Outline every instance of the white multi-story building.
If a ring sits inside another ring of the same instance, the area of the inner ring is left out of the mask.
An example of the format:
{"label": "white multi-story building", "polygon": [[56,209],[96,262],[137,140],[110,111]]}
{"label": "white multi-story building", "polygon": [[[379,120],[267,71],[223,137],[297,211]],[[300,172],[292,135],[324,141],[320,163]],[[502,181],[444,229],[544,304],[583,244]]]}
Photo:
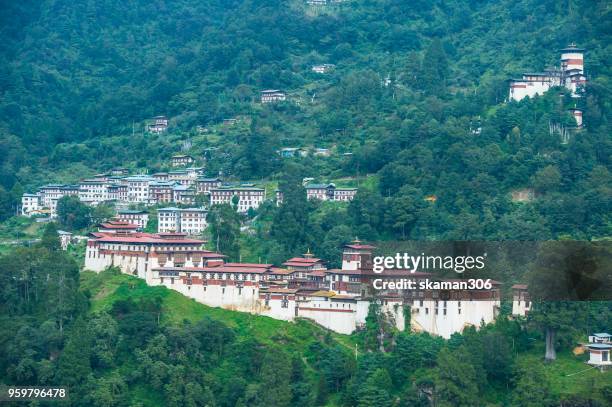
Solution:
{"label": "white multi-story building", "polygon": [[526,97],[532,97],[543,94],[551,88],[557,86],[562,86],[570,90],[573,97],[579,97],[581,93],[581,89],[585,86],[587,80],[584,74],[584,49],[578,48],[573,44],[561,50],[560,66],[558,68],[548,69],[543,72],[537,73],[524,73],[520,79],[510,79],[510,85],[509,98],[512,100],[521,100]]}
{"label": "white multi-story building", "polygon": [[261,103],[273,103],[283,101],[287,100],[286,99],[286,93],[280,90],[262,90],[260,93],[260,97]]}
{"label": "white multi-story building", "polygon": [[257,209],[261,203],[265,200],[265,189],[248,186],[223,186],[221,187],[210,189],[210,205],[223,204],[233,204],[234,198],[236,196],[238,200],[237,207],[237,211],[243,213],[247,212],[250,209]]}
{"label": "white multi-story building", "polygon": [[109,190],[110,183],[107,178],[94,178],[92,179],[84,179],[79,184],[79,190],[78,194],[81,201],[90,205],[96,205],[102,202],[109,200]]}
{"label": "white multi-story building", "polygon": [[125,184],[116,183],[112,183],[107,187],[108,199],[112,201],[127,202],[128,200],[128,186]]}
{"label": "white multi-story building", "polygon": [[156,180],[153,178],[148,176],[144,176],[131,176],[124,179],[124,180],[127,185],[127,196],[128,202],[133,203],[141,203],[148,204],[150,196],[149,195],[149,185]]}
{"label": "white multi-story building", "polygon": [[142,230],[146,228],[149,218],[149,212],[142,210],[129,210],[119,210],[116,217],[119,221],[128,223],[133,224],[138,226],[138,229]]}
{"label": "white multi-story building", "polygon": [[195,203],[195,189],[193,186],[176,184],[173,188],[173,202],[181,204],[185,204],[187,205]]}
{"label": "white multi-story building", "polygon": [[197,178],[195,183],[196,187],[196,194],[209,194],[211,189],[220,187],[222,183],[221,179],[217,178]]}
{"label": "white multi-story building", "polygon": [[[342,202],[351,201],[355,196],[357,192],[357,188],[338,188],[332,183],[328,184],[307,184],[305,187],[307,195],[307,199],[311,200],[315,199],[323,201],[337,201]],[[276,197],[277,205],[281,204],[283,200],[283,196],[282,191],[276,190]]]}
{"label": "white multi-story building", "polygon": [[201,248],[203,241],[188,238],[183,234],[149,234],[136,232],[126,233],[102,232],[94,232],[88,241],[85,256],[85,269],[99,272],[109,267],[119,267],[124,273],[134,275],[143,279],[150,285],[160,285],[158,273],[152,270],[162,267],[171,269],[185,267],[189,268],[201,267],[223,261],[224,256]]}
{"label": "white multi-story building", "polygon": [[184,209],[172,207],[167,208],[162,208],[158,209],[158,233],[174,232],[185,233],[192,236],[199,235],[205,230],[208,225],[206,221],[207,210],[203,208],[188,208]]}
{"label": "white multi-story building", "polygon": [[150,122],[147,126],[147,130],[152,133],[157,133],[157,134],[165,132],[168,128],[169,122],[168,118],[165,116],[157,116],[150,120]]}
{"label": "white multi-story building", "polygon": [[22,197],[21,206],[21,214],[27,216],[31,215],[43,208],[41,207],[40,197],[38,194],[24,193]]}
{"label": "white multi-story building", "polygon": [[59,199],[65,196],[78,196],[79,187],[75,185],[49,184],[39,188],[38,193],[40,198],[41,205],[45,208],[50,210],[51,216],[55,216],[57,208],[57,203]]}

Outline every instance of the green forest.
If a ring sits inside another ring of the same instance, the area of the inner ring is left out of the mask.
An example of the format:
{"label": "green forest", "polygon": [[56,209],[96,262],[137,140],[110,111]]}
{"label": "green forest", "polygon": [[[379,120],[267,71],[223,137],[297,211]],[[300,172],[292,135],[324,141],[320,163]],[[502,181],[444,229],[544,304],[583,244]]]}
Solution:
{"label": "green forest", "polygon": [[[173,153],[187,152],[205,164],[208,175],[240,180],[281,181],[294,167],[298,177],[346,181],[361,188],[358,198],[346,209],[340,224],[322,231],[327,236],[335,226],[349,227],[352,234],[368,239],[552,239],[567,236],[582,239],[600,238],[610,234],[610,90],[609,3],[602,1],[444,1],[356,0],[315,10],[301,1],[175,1],[154,2],[130,1],[49,1],[12,3],[3,11],[0,80],[0,184],[0,217],[14,215],[20,194],[48,182],[72,182],[118,165],[152,172],[163,167]],[[571,99],[561,88],[530,100],[507,103],[508,78],[558,63],[559,49],[573,42],[586,49],[585,66],[588,82],[584,97]],[[585,110],[585,127],[565,144],[548,130],[551,123],[572,126],[573,120],[566,110],[577,105]],[[281,159],[275,152],[281,147],[322,146],[336,152],[329,158]],[[170,117],[170,133],[158,135],[143,133],[144,120],[161,113]],[[257,103],[260,89],[278,88],[288,92],[288,102],[271,105]],[[526,188],[534,189],[537,199],[527,203],[512,202],[510,192]],[[335,63],[336,69],[331,74],[317,75],[309,69],[315,63]],[[246,117],[250,120],[230,128],[219,125],[223,118]],[[195,130],[199,125],[212,131],[202,134]],[[434,203],[423,200],[428,195],[438,198]]]}
{"label": "green forest", "polygon": [[[353,0],[314,7],[303,0],[24,0],[3,2],[0,17],[0,213],[0,240],[0,271],[0,383],[16,385],[69,385],[72,406],[434,406],[602,407],[612,399],[610,372],[584,371],[586,356],[571,353],[587,332],[610,331],[611,303],[557,304],[555,309],[542,308],[527,320],[509,320],[506,302],[496,323],[445,340],[424,333],[396,332],[372,306],[365,329],[349,336],[333,334],[307,321],[289,323],[206,307],[162,287],[148,287],[141,281],[111,269],[98,275],[81,271],[83,252],[59,250],[55,223],[46,227],[16,216],[22,195],[50,182],[72,183],[119,166],[137,173],[167,170],[173,153],[191,154],[210,176],[262,185],[271,199],[277,186],[284,194],[283,206],[268,202],[243,217],[227,204],[209,211],[208,245],[235,260],[279,263],[308,250],[337,267],[342,245],[356,237],[367,241],[512,240],[609,240],[612,230],[611,115],[612,5],[601,0]],[[534,98],[508,102],[508,79],[559,64],[559,50],[572,42],[585,49],[586,88],[579,99],[560,87]],[[94,209],[65,198],[58,207],[59,228],[85,233],[113,212],[103,205]],[[355,199],[348,203],[307,201],[303,178],[359,188]],[[331,156],[282,158],[276,151],[286,147],[328,148]],[[557,361],[543,364],[545,329],[556,331]],[[145,121],[159,114],[170,118],[168,133],[146,133]],[[260,104],[261,89],[279,89],[287,92],[287,102]],[[578,130],[568,108],[584,109],[584,126]],[[311,72],[314,64],[334,64],[336,69],[323,75]],[[532,190],[533,200],[513,200],[513,192]],[[571,129],[569,141],[563,143],[557,128]],[[27,239],[28,247],[12,247],[12,239]],[[512,283],[528,277],[512,270]],[[231,127],[222,123],[231,117],[240,119]]]}

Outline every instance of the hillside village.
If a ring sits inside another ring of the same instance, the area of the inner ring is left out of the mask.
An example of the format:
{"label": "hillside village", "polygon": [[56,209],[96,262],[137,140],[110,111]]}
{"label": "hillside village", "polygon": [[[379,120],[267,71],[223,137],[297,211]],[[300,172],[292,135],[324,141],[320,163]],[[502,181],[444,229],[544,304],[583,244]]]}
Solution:
{"label": "hillside village", "polygon": [[[114,204],[119,219],[134,222],[143,230],[146,226],[145,211],[130,210],[129,205],[141,205],[146,206],[172,204],[187,206],[203,201],[207,207],[197,208],[176,208],[168,207],[159,209],[159,232],[182,231],[195,235],[201,234],[206,227],[206,209],[213,205],[226,204],[235,205],[237,211],[243,214],[256,209],[267,199],[275,201],[278,206],[283,202],[282,191],[278,190],[271,196],[266,197],[266,190],[251,183],[243,182],[225,182],[218,178],[205,178],[203,167],[190,167],[166,172],[160,172],[149,175],[143,174],[129,175],[127,169],[117,167],[106,174],[99,174],[92,178],[84,179],[75,185],[49,184],[40,187],[36,193],[23,193],[20,211],[22,215],[55,218],[57,214],[57,202],[64,196],[76,196],[82,202],[93,207],[103,203]],[[338,188],[333,183],[323,184],[312,183],[309,179],[305,179],[304,185],[308,200],[315,199],[325,201],[348,202],[354,198],[358,188]],[[170,167],[184,167],[194,164],[195,159],[188,155],[174,155],[171,160]],[[180,228],[179,224],[186,224],[185,219],[189,219],[194,224]],[[177,219],[169,223],[170,218]]]}

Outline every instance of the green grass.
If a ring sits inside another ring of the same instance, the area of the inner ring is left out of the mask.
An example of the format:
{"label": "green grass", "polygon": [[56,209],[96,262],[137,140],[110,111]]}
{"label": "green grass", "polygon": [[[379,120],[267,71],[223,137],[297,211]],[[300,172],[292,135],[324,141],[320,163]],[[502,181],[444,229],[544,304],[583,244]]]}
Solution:
{"label": "green grass", "polygon": [[[207,317],[220,321],[232,328],[238,337],[243,338],[253,337],[264,344],[281,344],[291,350],[302,352],[310,343],[325,336],[328,331],[306,320],[299,320],[294,323],[277,320],[272,318],[218,308],[204,305],[177,292],[161,286],[150,287],[141,279],[113,271],[106,271],[98,274],[85,270],[81,275],[81,289],[89,291],[91,295],[91,311],[96,312],[110,310],[114,301],[130,299],[137,301],[147,298],[158,297],[162,298],[163,307],[162,324],[171,325],[177,325],[185,321],[195,322]],[[330,333],[333,339],[352,351],[356,343],[353,337],[334,333]]]}
{"label": "green grass", "polygon": [[599,369],[593,369],[585,363],[588,359],[588,353],[577,356],[569,351],[559,352],[557,355],[557,360],[551,363],[545,363],[543,358],[544,354],[543,344],[532,351],[524,353],[518,355],[517,363],[519,367],[530,369],[536,367],[542,367],[547,380],[550,382],[552,393],[559,395],[565,395],[576,394],[589,395],[596,394],[596,390],[612,382],[612,370],[608,370],[602,373]]}

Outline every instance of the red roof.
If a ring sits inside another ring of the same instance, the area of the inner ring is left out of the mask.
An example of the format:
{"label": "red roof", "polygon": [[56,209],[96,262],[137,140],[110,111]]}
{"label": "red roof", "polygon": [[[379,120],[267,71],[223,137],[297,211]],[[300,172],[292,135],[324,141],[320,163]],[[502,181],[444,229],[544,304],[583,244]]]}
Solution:
{"label": "red roof", "polygon": [[195,239],[177,239],[173,238],[169,239],[165,239],[159,235],[147,233],[134,233],[127,235],[117,235],[113,233],[97,232],[90,233],[95,239],[95,241],[102,242],[136,243],[144,244],[142,243],[161,244],[196,244],[200,245],[204,244],[204,241]]}
{"label": "red roof", "polygon": [[137,229],[138,225],[133,224],[126,222],[122,222],[111,221],[100,224],[100,227],[108,229]]}
{"label": "red roof", "polygon": [[296,272],[295,270],[290,270],[279,268],[271,268],[270,271],[271,274],[285,275],[292,274]]}
{"label": "red roof", "polygon": [[372,250],[376,248],[375,246],[359,244],[347,244],[349,245],[345,245],[345,247],[357,250]]}
{"label": "red roof", "polygon": [[166,270],[183,271],[196,272],[219,273],[240,273],[259,274],[263,274],[268,270],[261,268],[232,267],[227,267],[223,265],[212,267],[163,267],[153,269],[155,270]]}
{"label": "red roof", "polygon": [[265,268],[270,268],[274,265],[270,264],[250,263],[226,263],[225,266],[232,267],[246,267]]}
{"label": "red roof", "polygon": [[317,271],[313,271],[309,273],[308,274],[308,275],[313,276],[324,277],[325,275],[325,270],[315,270]]}
{"label": "red roof", "polygon": [[511,287],[513,289],[527,290],[528,289],[528,285],[524,284],[516,284]]}
{"label": "red roof", "polygon": [[315,264],[316,264],[316,262],[312,263],[300,262],[288,261],[284,263],[282,263],[283,266],[300,267],[309,267]]}
{"label": "red roof", "polygon": [[313,264],[319,262],[321,262],[321,259],[315,258],[309,258],[295,257],[290,259],[285,263],[300,263]]}

